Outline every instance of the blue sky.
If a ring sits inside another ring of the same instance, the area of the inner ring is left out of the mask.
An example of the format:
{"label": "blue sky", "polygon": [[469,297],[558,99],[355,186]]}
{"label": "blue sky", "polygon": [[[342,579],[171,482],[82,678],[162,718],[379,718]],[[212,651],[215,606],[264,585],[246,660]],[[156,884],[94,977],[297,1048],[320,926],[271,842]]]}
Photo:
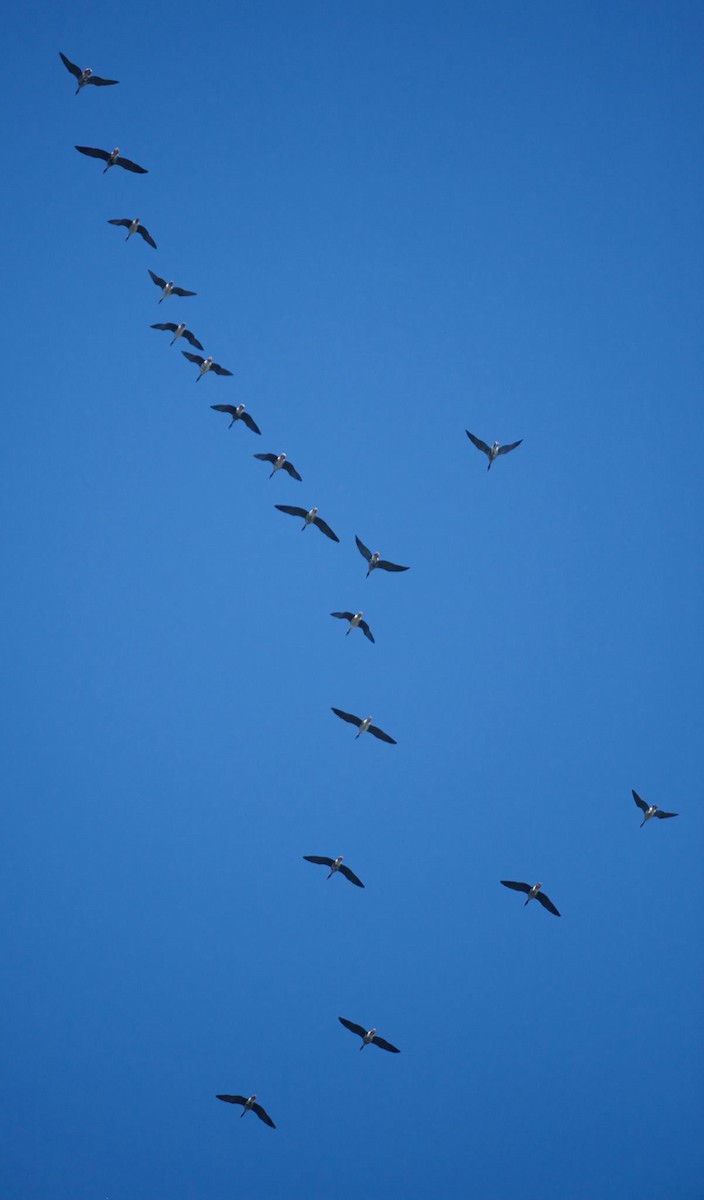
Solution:
{"label": "blue sky", "polygon": [[[7,1200],[169,1200],[456,1196],[686,1200],[701,1195],[702,849],[701,757],[702,607],[702,15],[695,3],[257,4],[140,7],[34,5],[12,14],[5,63],[5,341],[3,727],[6,748],[2,836],[5,1050],[0,1131],[0,1189]],[[150,324],[184,320],[233,379],[204,378]],[[78,156],[74,143],[120,150],[150,170],[141,178]],[[318,505],[340,546],[275,511],[275,503]],[[378,1028],[402,1053],[360,1052],[337,1016]],[[342,855],[367,885],[362,892],[302,861],[303,854]],[[214,1100],[216,1092],[257,1092],[277,1131]],[[121,84],[74,93],[58,51]],[[331,705],[373,718],[399,742],[389,747],[335,720]],[[502,878],[543,882],[562,919],[500,887]],[[353,535],[410,571],[367,578]],[[490,442],[524,441],[488,472],[464,429]],[[245,402],[262,437],[210,411],[209,404]],[[631,789],[680,817],[641,828]],[[286,450],[304,482],[269,472],[252,454]],[[159,304],[147,268],[199,294]],[[327,614],[363,608],[375,646]],[[158,251],[106,223],[139,215]]]}

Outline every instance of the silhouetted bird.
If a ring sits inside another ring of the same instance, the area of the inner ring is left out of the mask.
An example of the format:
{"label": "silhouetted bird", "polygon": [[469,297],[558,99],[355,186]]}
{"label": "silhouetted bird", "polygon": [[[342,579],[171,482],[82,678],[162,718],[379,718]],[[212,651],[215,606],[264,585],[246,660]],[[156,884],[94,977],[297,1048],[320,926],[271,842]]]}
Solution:
{"label": "silhouetted bird", "polygon": [[356,544],[359,551],[369,564],[367,574],[367,578],[374,569],[381,569],[391,572],[400,572],[408,570],[408,567],[396,565],[386,560],[381,559],[378,552],[373,553],[363,544],[359,538],[355,535]]}
{"label": "silhouetted bird", "polygon": [[356,738],[367,732],[371,733],[377,738],[390,744],[397,744],[395,740],[378,727],[372,724],[372,720],[371,716],[362,719],[332,706],[332,711],[341,719],[356,726],[358,730]]}
{"label": "silhouetted bird", "polygon": [[243,1111],[240,1115],[241,1119],[249,1110],[254,1111],[259,1118],[271,1128],[276,1128],[274,1123],[261,1105],[256,1102],[256,1095],[254,1094],[247,1098],[239,1095],[220,1094],[215,1097],[222,1101],[232,1104],[237,1104],[243,1106]]}
{"label": "silhouetted bird", "polygon": [[122,219],[111,219],[107,222],[112,225],[126,227],[128,230],[126,241],[136,232],[151,246],[156,249],[157,245],[145,227],[139,223],[138,217],[132,220],[128,218]]}
{"label": "silhouetted bird", "polygon": [[162,289],[162,294],[160,298],[159,303],[172,294],[178,296],[185,297],[196,296],[195,292],[186,290],[175,285],[169,280],[168,282],[157,275],[149,268],[148,273],[155,285]]}
{"label": "silhouetted bird", "polygon": [[632,788],[632,794],[636,805],[640,808],[644,815],[640,828],[649,820],[655,817],[659,819],[665,819],[678,816],[680,814],[665,811],[658,809],[656,805],[648,806]]}
{"label": "silhouetted bird", "polygon": [[141,174],[148,173],[146,169],[138,165],[129,159],[119,156],[119,147],[110,152],[101,149],[75,145],[75,149],[84,155],[102,160],[106,163],[103,173],[107,173],[108,169],[116,165],[121,167],[131,172]]}
{"label": "silhouetted bird", "polygon": [[349,612],[334,612],[330,614],[332,617],[349,620],[349,626],[346,632],[347,637],[352,629],[359,627],[370,642],[374,643],[375,640],[366,621],[362,619],[363,613],[360,611],[355,613]]}
{"label": "silhouetted bird", "polygon": [[467,430],[466,433],[472,443],[487,456],[489,460],[487,469],[490,470],[493,462],[499,455],[503,455],[518,447],[522,443],[522,439],[510,444],[500,446],[498,442],[494,442],[491,447]]}
{"label": "silhouetted bird", "polygon": [[376,1029],[365,1030],[362,1026],[356,1024],[342,1017],[337,1018],[343,1026],[363,1039],[359,1050],[363,1050],[368,1044],[373,1044],[387,1051],[394,1053],[401,1053],[398,1049],[384,1039],[376,1035]]}
{"label": "silhouetted bird", "polygon": [[261,461],[265,461],[273,464],[273,468],[268,479],[271,479],[276,472],[282,469],[286,471],[291,477],[302,482],[302,478],[291,463],[287,461],[285,452],[278,455],[271,453],[258,453],[253,456]]}
{"label": "silhouetted bird", "polygon": [[541,892],[542,884],[539,882],[531,886],[527,883],[501,880],[502,885],[528,895],[524,906],[528,904],[530,900],[537,899],[543,907],[553,914],[559,917],[560,913],[545,894]]}
{"label": "silhouetted bird", "polygon": [[302,531],[306,529],[311,523],[317,526],[327,537],[336,542],[340,542],[337,536],[322,518],[317,516],[318,510],[316,506],[309,510],[296,506],[291,506],[278,504],[274,507],[284,513],[304,519],[304,523],[302,527]]}
{"label": "silhouetted bird", "polygon": [[343,864],[343,857],[339,856],[334,860],[324,856],[318,856],[308,855],[302,857],[307,861],[314,864],[323,865],[330,868],[327,878],[338,872],[347,878],[352,884],[364,889],[364,885],[359,879],[348,867]]}
{"label": "silhouetted bird", "polygon": [[232,376],[233,373],[214,362],[211,356],[204,358],[186,351],[182,351],[183,356],[189,361],[198,365],[200,369],[195,382],[199,382],[202,377],[210,371],[217,375],[224,376]]}
{"label": "silhouetted bird", "polygon": [[232,419],[228,428],[231,428],[236,421],[241,420],[250,430],[256,434],[260,434],[260,430],[250,415],[245,410],[245,405],[241,402],[238,406],[226,405],[221,404],[211,405],[211,409],[228,414]]}
{"label": "silhouetted bird", "polygon": [[76,96],[83,87],[89,84],[97,86],[110,86],[115,85],[120,81],[101,78],[93,74],[91,68],[86,68],[82,70],[77,65],[73,63],[61,52],[59,52],[62,61],[69,72],[77,79],[78,83],[75,94]]}
{"label": "silhouetted bird", "polygon": [[170,344],[171,346],[178,338],[183,337],[192,345],[197,349],[203,350],[204,348],[191,331],[186,328],[184,321],[179,324],[171,323],[162,323],[152,324],[150,328],[160,330],[173,332],[174,336]]}

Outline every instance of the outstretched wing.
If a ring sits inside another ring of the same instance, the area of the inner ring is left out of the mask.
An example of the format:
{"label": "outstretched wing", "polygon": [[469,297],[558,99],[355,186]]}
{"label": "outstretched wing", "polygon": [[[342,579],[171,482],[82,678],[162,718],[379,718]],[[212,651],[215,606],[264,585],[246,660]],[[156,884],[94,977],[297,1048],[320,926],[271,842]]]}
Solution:
{"label": "outstretched wing", "polygon": [[341,719],[358,727],[362,724],[362,719],[331,706],[333,712]]}
{"label": "outstretched wing", "polygon": [[236,414],[236,410],[234,406],[230,405],[222,404],[216,404],[210,406],[212,410],[219,412],[225,413],[229,415],[234,418]]}
{"label": "outstretched wing", "polygon": [[120,226],[128,228],[130,227],[132,223],[130,219],[126,218],[127,219],[110,219],[106,222],[116,226]]}
{"label": "outstretched wing", "polygon": [[132,161],[132,160],[119,156],[115,160],[115,164],[131,172],[141,174],[148,173],[147,169],[140,166]]}
{"label": "outstretched wing", "polygon": [[528,894],[531,890],[531,885],[521,882],[501,880],[500,883],[508,888]]}
{"label": "outstretched wing", "polygon": [[384,1039],[375,1035],[372,1039],[373,1044],[387,1051],[394,1053],[401,1053],[398,1049]]}
{"label": "outstretched wing", "polygon": [[246,1104],[247,1098],[240,1095],[219,1094],[215,1097],[222,1101],[233,1104],[238,1104],[243,1106]]}
{"label": "outstretched wing", "polygon": [[76,145],[75,147],[78,152],[91,157],[100,159],[106,162],[110,159],[110,153],[102,149],[80,146]]}
{"label": "outstretched wing", "polygon": [[497,455],[502,455],[507,453],[518,447],[522,442],[523,439],[519,439],[519,440],[513,443],[501,446],[500,447],[497,452]]}
{"label": "outstretched wing", "polygon": [[258,453],[253,455],[257,459],[261,461],[265,461],[269,462],[273,464],[277,461],[277,456],[272,453]]}
{"label": "outstretched wing", "polygon": [[151,236],[146,228],[140,224],[137,227],[137,231],[148,244],[157,250],[157,245]]}
{"label": "outstretched wing", "polygon": [[308,856],[303,856],[304,860],[319,865],[324,865],[327,867],[331,867],[334,860],[328,857],[307,855]]}
{"label": "outstretched wing", "polygon": [[182,355],[188,359],[191,362],[200,366],[203,364],[204,360],[202,357],[192,353],[185,351],[181,351]]}
{"label": "outstretched wing", "polygon": [[284,461],[282,465],[284,470],[293,478],[299,481],[302,481],[302,478],[293,465],[288,461]]}
{"label": "outstretched wing", "polygon": [[210,368],[216,375],[225,376],[232,376],[233,373],[213,361]]}
{"label": "outstretched wing", "polygon": [[372,734],[379,739],[390,744],[397,744],[395,739],[392,738],[378,727],[372,724],[368,728],[368,732]]}
{"label": "outstretched wing", "polygon": [[480,450],[490,457],[490,449],[488,445],[480,439],[473,435],[470,431],[466,430],[466,433],[471,442]]}
{"label": "outstretched wing", "polygon": [[301,507],[276,504],[275,508],[287,514],[304,518],[307,516],[307,510]]}
{"label": "outstretched wing", "polygon": [[[334,612],[329,614],[333,617],[341,619],[345,619],[349,621],[353,618],[354,614],[350,612]],[[360,620],[360,624],[362,623]]]}
{"label": "outstretched wing", "polygon": [[561,915],[555,906],[543,892],[539,891],[537,894],[536,898],[542,905],[546,909],[553,914],[559,917]]}
{"label": "outstretched wing", "polygon": [[678,813],[667,812],[657,809],[655,813],[655,817],[659,819],[665,819],[678,816]]}
{"label": "outstretched wing", "polygon": [[[166,281],[160,277],[154,272],[150,269],[148,269],[148,273],[155,285],[156,285],[162,289],[166,287]],[[172,328],[175,330],[176,326],[163,326],[163,328]]]}
{"label": "outstretched wing", "polygon": [[185,329],[181,335],[195,348],[202,351],[204,348],[195,336],[189,330]]}
{"label": "outstretched wing", "polygon": [[341,1017],[338,1017],[339,1022],[350,1031],[363,1038],[366,1036],[367,1031],[361,1026]]}
{"label": "outstretched wing", "polygon": [[364,884],[359,879],[349,868],[343,864],[339,869],[341,874],[342,874],[352,883],[360,888],[364,888]]}
{"label": "outstretched wing", "polygon": [[647,812],[649,806],[641,799],[634,789],[632,789],[632,793],[634,800],[636,804],[643,813]]}
{"label": "outstretched wing", "polygon": [[119,81],[106,79],[92,74],[86,81],[86,83],[98,86],[107,86],[119,84]]}
{"label": "outstretched wing", "polygon": [[334,541],[339,543],[339,539],[326,522],[321,518],[316,516],[314,519],[314,524],[329,538]]}
{"label": "outstretched wing", "polygon": [[358,549],[365,559],[369,562],[372,556],[369,550],[360,540],[356,534],[355,537],[355,541]]}
{"label": "outstretched wing", "polygon": [[276,1128],[274,1123],[264,1109],[258,1102],[254,1102],[251,1107],[252,1109],[263,1122],[272,1128]]}
{"label": "outstretched wing", "polygon": [[360,619],[359,626],[362,630],[365,636],[370,642],[374,643],[375,640],[372,634],[368,624],[364,619]]}
{"label": "outstretched wing", "polygon": [[82,71],[77,65],[73,63],[61,52],[59,52],[62,61],[67,69],[75,78],[80,79]]}
{"label": "outstretched wing", "polygon": [[195,292],[186,290],[182,288],[174,286],[172,289],[172,293],[177,296],[186,297],[194,296],[197,294]]}
{"label": "outstretched wing", "polygon": [[386,560],[379,559],[376,564],[377,567],[384,570],[392,572],[402,572],[408,570],[408,567],[394,564]]}
{"label": "outstretched wing", "polygon": [[150,327],[154,329],[165,331],[175,332],[178,327],[175,323],[159,323],[153,324]]}
{"label": "outstretched wing", "polygon": [[244,411],[240,414],[240,418],[253,433],[260,435],[261,431],[249,413]]}

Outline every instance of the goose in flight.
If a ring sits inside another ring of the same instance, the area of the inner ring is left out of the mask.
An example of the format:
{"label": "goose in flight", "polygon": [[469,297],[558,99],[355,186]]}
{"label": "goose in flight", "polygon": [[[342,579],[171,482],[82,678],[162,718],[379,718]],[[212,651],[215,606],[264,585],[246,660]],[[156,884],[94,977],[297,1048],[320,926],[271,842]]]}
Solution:
{"label": "goose in flight", "polygon": [[369,564],[367,574],[367,578],[375,568],[382,569],[391,572],[400,572],[408,570],[408,567],[396,565],[386,560],[381,559],[378,552],[372,553],[361,541],[357,535],[355,535],[355,541],[359,551]]}
{"label": "goose in flight", "polygon": [[333,713],[343,720],[354,725],[358,728],[357,738],[367,732],[371,733],[377,738],[389,744],[397,744],[396,740],[391,737],[378,727],[372,724],[372,720],[371,716],[362,719],[337,708],[332,706]]}
{"label": "goose in flight", "polygon": [[117,165],[131,172],[141,174],[148,173],[147,169],[143,168],[132,161],[119,155],[119,146],[109,152],[102,149],[75,145],[76,150],[84,155],[102,160],[106,163],[103,173],[107,172],[109,168]]}
{"label": "goose in flight", "polygon": [[251,416],[245,410],[245,405],[241,403],[236,406],[219,404],[211,405],[211,409],[228,414],[232,418],[228,429],[237,421],[241,419],[249,429],[256,434],[262,433]]}
{"label": "goose in flight", "polygon": [[258,453],[253,456],[261,461],[265,461],[273,464],[273,468],[268,479],[271,479],[276,472],[283,469],[293,478],[302,482],[302,478],[291,463],[288,461],[285,452],[278,455],[271,453]]}
{"label": "goose in flight", "polygon": [[364,888],[364,884],[359,879],[347,866],[343,865],[343,856],[339,856],[334,860],[328,857],[320,856],[307,855],[303,856],[304,860],[314,864],[323,865],[329,868],[328,880],[335,873],[339,872],[352,883],[360,888]]}
{"label": "goose in flight", "polygon": [[304,531],[309,525],[313,524],[319,528],[327,537],[334,541],[339,543],[339,539],[326,522],[317,515],[318,511],[317,507],[314,507],[309,510],[297,506],[293,506],[277,504],[275,508],[284,513],[304,519],[304,523],[300,531]]}
{"label": "goose in flight", "polygon": [[376,1035],[376,1029],[365,1030],[362,1026],[356,1024],[344,1018],[340,1017],[338,1019],[343,1026],[360,1037],[362,1041],[360,1048],[362,1051],[368,1044],[373,1044],[387,1051],[394,1053],[401,1053],[398,1049],[384,1039]]}
{"label": "goose in flight", "polygon": [[527,883],[501,880],[502,885],[526,894],[527,898],[524,906],[528,904],[530,900],[537,899],[546,910],[559,917],[560,913],[545,894],[541,892],[542,884],[539,882],[531,886]]}
{"label": "goose in flight", "polygon": [[361,611],[354,613],[353,612],[334,612],[330,614],[332,617],[342,619],[349,621],[349,626],[346,632],[346,637],[352,629],[359,627],[370,642],[374,643],[375,640],[371,632],[368,624],[363,618],[363,614]]}
{"label": "goose in flight", "polygon": [[178,338],[183,337],[196,349],[203,350],[204,348],[191,331],[186,328],[185,321],[179,324],[171,323],[159,323],[150,325],[153,329],[172,332],[174,335],[170,344],[172,346]]}
{"label": "goose in flight", "polygon": [[522,443],[522,439],[510,444],[500,446],[498,441],[494,442],[491,447],[467,430],[466,433],[471,442],[480,450],[487,455],[489,461],[487,470],[490,470],[493,462],[499,455],[503,455],[518,447]]}
{"label": "goose in flight", "polygon": [[90,84],[97,86],[107,86],[116,85],[119,81],[102,78],[93,74],[91,68],[86,68],[82,70],[75,64],[70,61],[67,56],[60,52],[60,57],[66,68],[78,81],[78,85],[75,94],[76,96],[85,85]]}
{"label": "goose in flight", "polygon": [[237,1104],[243,1106],[243,1111],[240,1115],[240,1119],[250,1110],[254,1111],[259,1118],[267,1125],[272,1128],[276,1128],[275,1124],[260,1104],[256,1102],[256,1094],[247,1097],[240,1095],[219,1094],[215,1097],[222,1101],[232,1104]]}
{"label": "goose in flight", "polygon": [[178,296],[185,297],[196,296],[195,292],[186,290],[175,285],[171,281],[167,281],[161,278],[148,268],[148,273],[155,285],[162,289],[162,294],[160,298],[159,303],[172,294]]}
{"label": "goose in flight", "polygon": [[187,360],[198,365],[200,369],[195,382],[199,382],[202,377],[210,371],[221,376],[232,376],[233,373],[214,362],[211,356],[205,358],[191,353],[184,350],[182,353]]}
{"label": "goose in flight", "polygon": [[113,219],[107,220],[111,225],[126,227],[128,231],[125,242],[136,232],[151,246],[157,250],[157,245],[146,228],[139,222],[139,218],[135,218],[131,221],[128,217],[123,219]]}
{"label": "goose in flight", "polygon": [[678,816],[677,813],[668,812],[658,809],[656,805],[652,805],[648,806],[632,788],[632,794],[635,802],[644,815],[640,828],[649,820],[654,817],[661,819],[665,819]]}

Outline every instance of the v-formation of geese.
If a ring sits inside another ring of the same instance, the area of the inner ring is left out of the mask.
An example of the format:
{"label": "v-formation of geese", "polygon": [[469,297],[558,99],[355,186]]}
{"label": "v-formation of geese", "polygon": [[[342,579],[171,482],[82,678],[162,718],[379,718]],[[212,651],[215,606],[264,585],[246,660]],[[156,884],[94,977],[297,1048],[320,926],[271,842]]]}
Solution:
{"label": "v-formation of geese", "polygon": [[[146,174],[148,170],[119,154],[119,148],[109,151],[97,148],[77,145],[75,149],[85,156],[96,158],[104,162],[103,174],[116,165],[134,174]],[[303,520],[302,532],[313,524],[332,541],[339,542],[339,538],[318,514],[318,507],[307,509],[297,506],[276,504],[277,510]],[[558,918],[561,914],[542,889],[542,884],[501,879],[501,885],[526,895],[524,907],[533,899]],[[343,721],[357,727],[356,739],[367,732],[383,742],[396,745],[395,739],[372,723],[372,716],[362,718],[333,706],[332,712]],[[392,1053],[400,1053],[397,1048],[376,1034],[376,1028],[368,1029],[340,1016],[338,1022],[361,1039],[360,1051],[371,1044]],[[344,864],[342,855],[334,859],[326,856],[304,855],[305,861],[327,867],[329,880],[334,874],[339,874],[362,890],[364,885],[354,872]],[[86,86],[114,86],[118,81],[95,76],[90,68],[80,68],[60,52],[63,64],[77,81],[76,95]],[[275,1128],[274,1122],[256,1099],[256,1095],[218,1094],[216,1099],[242,1107],[241,1117],[251,1110],[269,1127]],[[397,574],[409,569],[382,558],[378,551],[372,553],[356,534],[357,548],[368,564],[367,579],[375,569]],[[497,458],[512,451],[522,444],[522,439],[502,446],[497,440],[490,446],[466,429],[467,438],[488,458],[488,471]],[[281,470],[300,483],[303,479],[285,454],[260,453],[253,456],[271,465],[270,479]],[[239,420],[258,436],[261,431],[242,403],[236,406],[227,404],[210,405],[214,411],[225,413],[231,418],[229,429]],[[211,356],[203,357],[182,350],[185,358],[199,367],[196,383],[209,372],[222,376],[232,376],[232,372],[216,363]],[[127,229],[126,242],[136,232],[152,248],[157,249],[156,243],[139,218],[113,218],[107,223]],[[201,352],[204,347],[191,331],[182,323],[153,323],[153,329],[172,333],[171,345],[182,337]],[[348,622],[346,635],[358,627],[372,644],[375,640],[361,611],[338,611],[329,615]],[[160,303],[170,296],[191,297],[197,294],[162,278],[149,269],[150,278],[161,290]],[[679,815],[648,804],[633,790],[633,799],[643,814],[641,829],[651,818],[666,819]]]}

